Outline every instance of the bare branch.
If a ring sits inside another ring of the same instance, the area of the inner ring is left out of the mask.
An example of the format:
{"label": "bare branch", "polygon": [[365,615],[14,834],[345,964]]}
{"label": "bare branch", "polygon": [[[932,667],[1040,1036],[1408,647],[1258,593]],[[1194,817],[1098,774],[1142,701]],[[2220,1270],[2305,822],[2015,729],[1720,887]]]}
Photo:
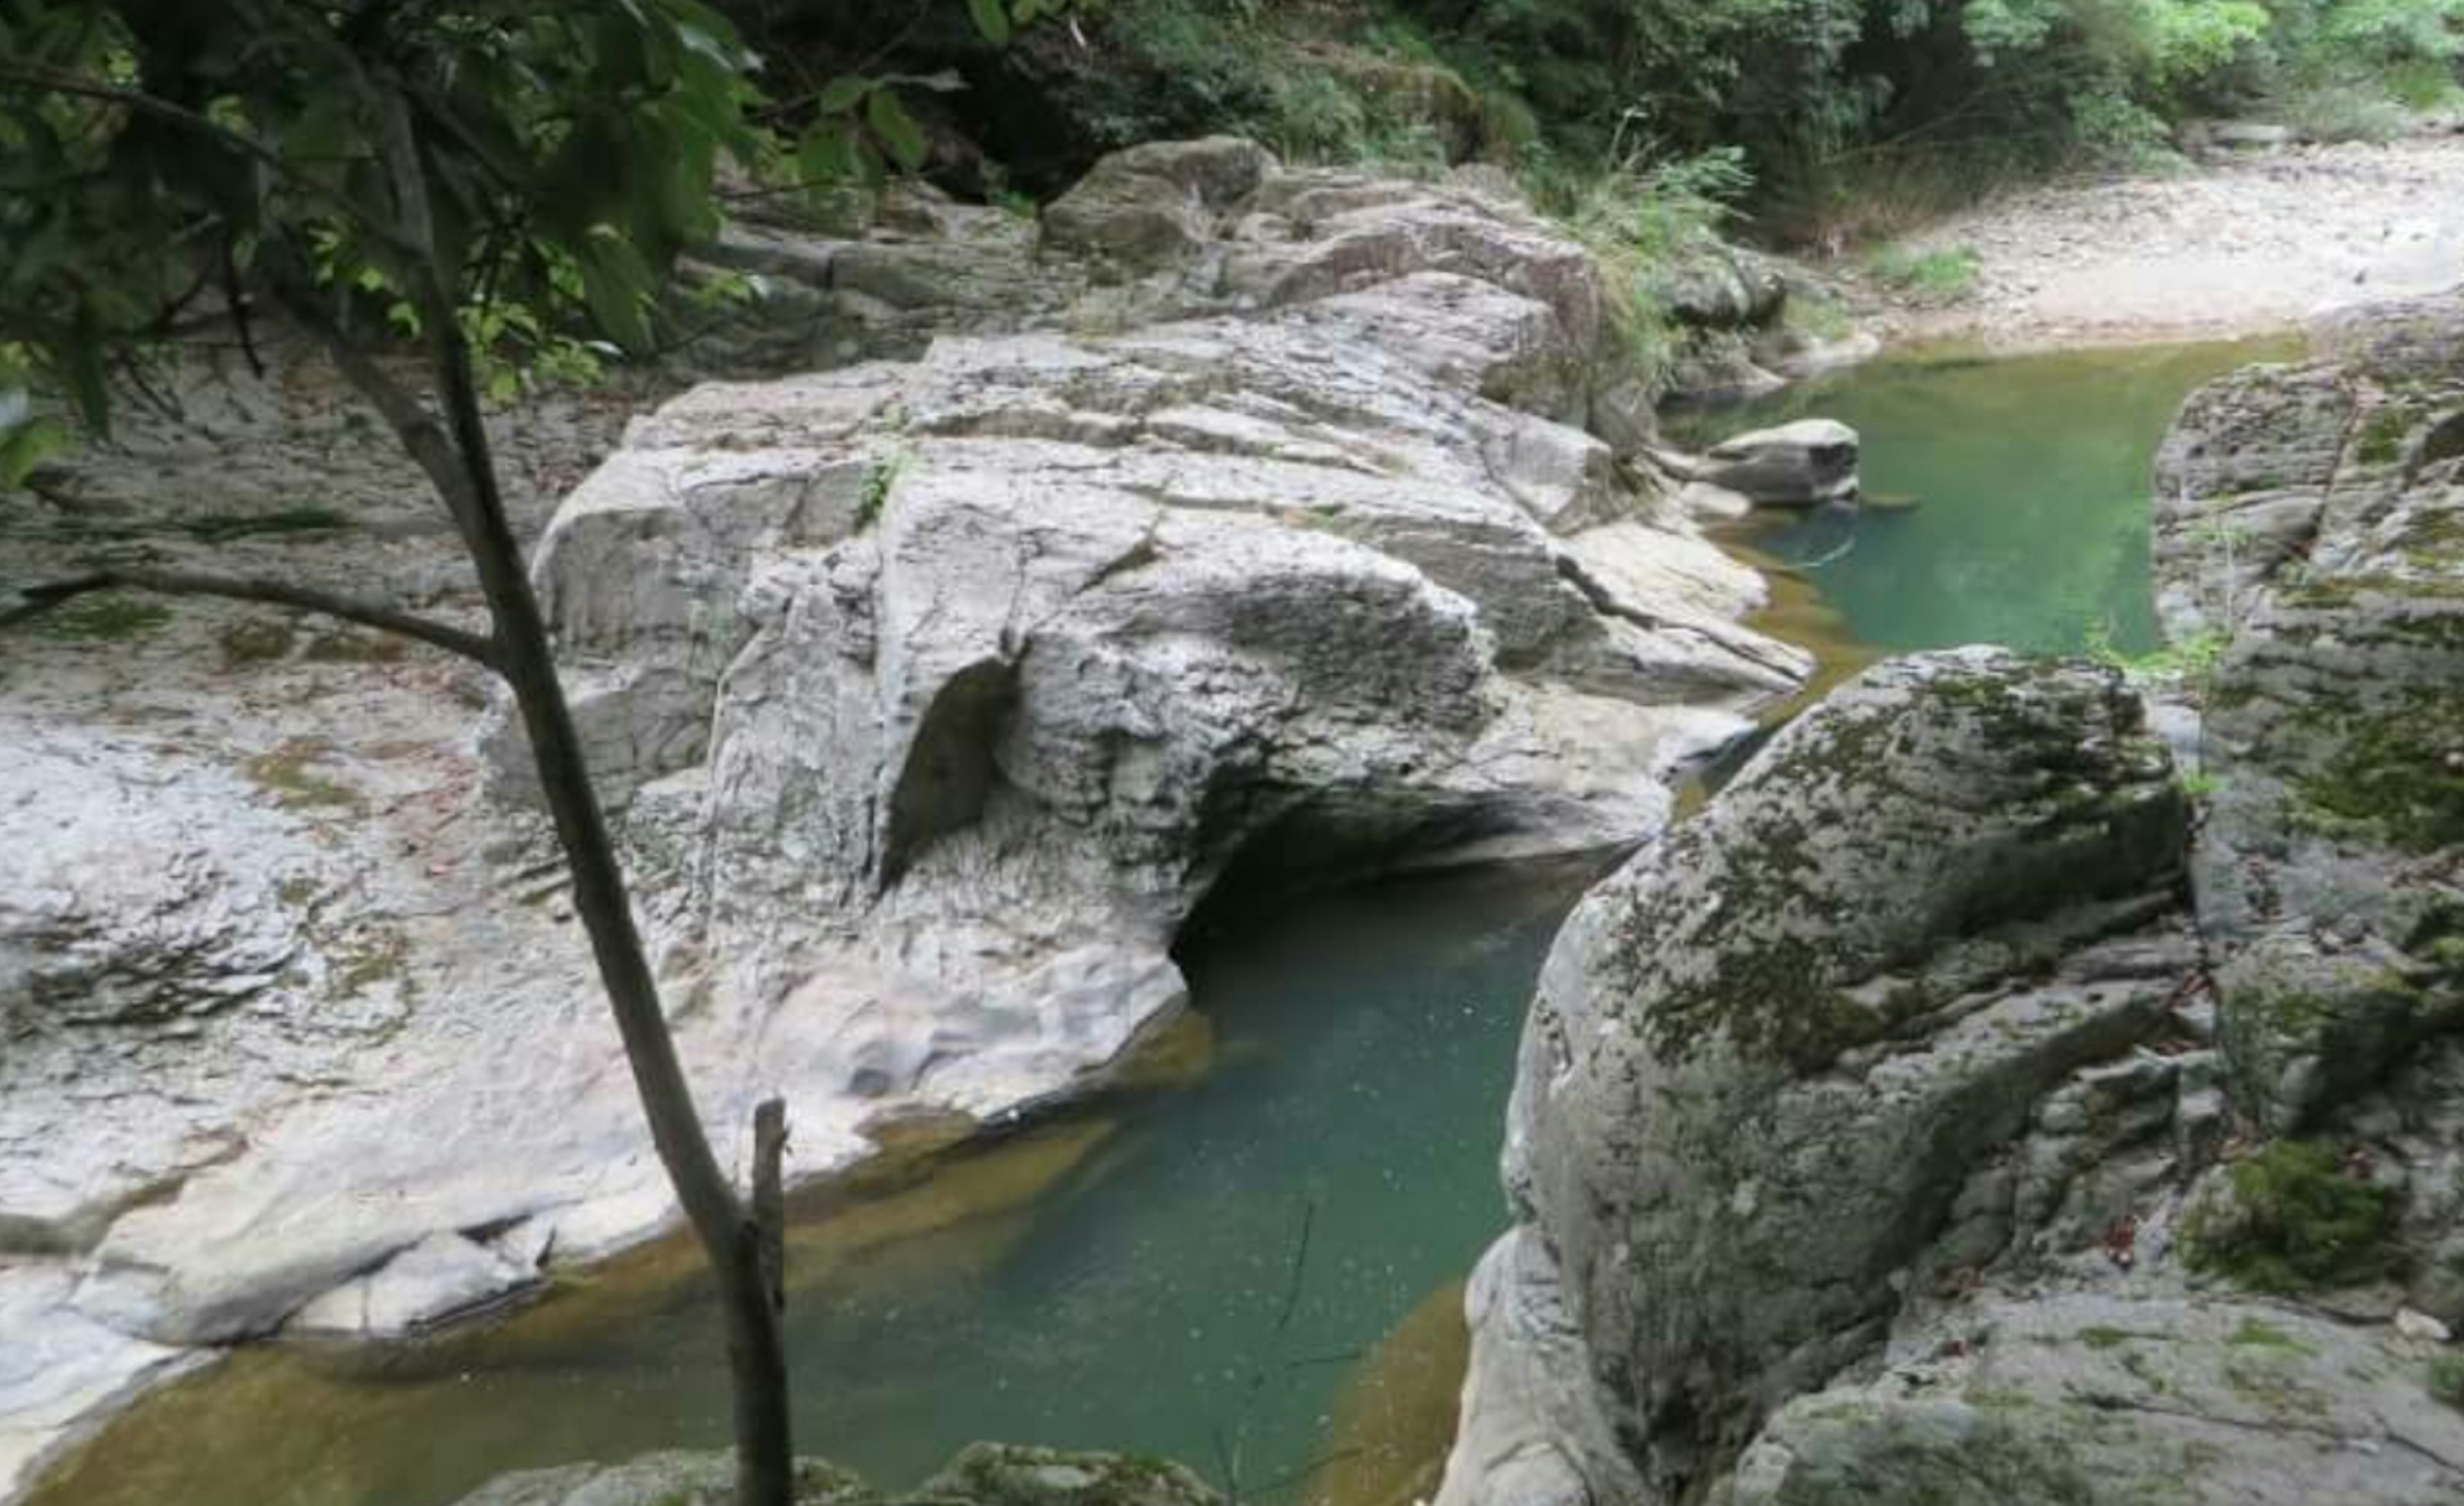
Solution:
{"label": "bare branch", "polygon": [[206,596],[275,605],[341,619],[407,637],[451,652],[501,673],[500,655],[493,638],[379,603],[269,579],[114,565],[73,578],[24,588],[24,604],[0,613],[0,631],[40,616],[79,596],[104,590],[126,589],[171,595]]}
{"label": "bare branch", "polygon": [[225,126],[203,114],[143,92],[55,71],[10,68],[0,70],[0,85],[13,85],[44,92],[117,104],[136,113],[151,116],[212,137],[273,168],[287,173],[287,167],[277,152],[243,133]]}
{"label": "bare branch", "polygon": [[784,1208],[782,1161],[788,1139],[784,1100],[775,1096],[759,1103],[754,1119],[754,1159],[749,1210],[764,1291],[775,1312],[784,1309]]}

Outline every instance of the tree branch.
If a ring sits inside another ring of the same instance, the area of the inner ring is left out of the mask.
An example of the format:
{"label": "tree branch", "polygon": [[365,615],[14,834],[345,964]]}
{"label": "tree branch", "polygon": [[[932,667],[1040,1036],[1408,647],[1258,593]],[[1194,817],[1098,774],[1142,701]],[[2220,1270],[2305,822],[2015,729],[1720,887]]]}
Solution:
{"label": "tree branch", "polygon": [[400,254],[410,249],[399,228],[375,216],[344,191],[303,175],[275,148],[242,131],[228,127],[201,113],[144,92],[50,70],[0,67],[0,84],[108,103],[196,132],[252,159],[283,182],[303,188],[332,204],[374,239]]}
{"label": "tree branch", "polygon": [[754,1154],[749,1212],[765,1293],[775,1312],[784,1310],[784,1208],[782,1161],[788,1139],[784,1100],[774,1096],[758,1104],[754,1121]]}
{"label": "tree branch", "polygon": [[77,577],[23,588],[24,605],[0,612],[0,631],[42,615],[81,595],[116,588],[173,595],[206,596],[270,604],[328,616],[412,638],[455,653],[501,673],[500,655],[493,638],[381,604],[275,580],[115,565]]}
{"label": "tree branch", "polygon": [[366,349],[342,330],[326,302],[319,297],[296,250],[286,242],[271,239],[260,250],[260,263],[268,273],[267,284],[277,304],[319,342],[347,383],[371,403],[436,490],[467,548],[479,547],[478,503],[461,452],[445,427],[412,393],[387,375]]}
{"label": "tree branch", "polygon": [[0,70],[0,85],[13,85],[44,92],[111,103],[208,135],[287,175],[288,169],[278,153],[256,140],[186,107],[144,92],[50,70],[9,68]]}

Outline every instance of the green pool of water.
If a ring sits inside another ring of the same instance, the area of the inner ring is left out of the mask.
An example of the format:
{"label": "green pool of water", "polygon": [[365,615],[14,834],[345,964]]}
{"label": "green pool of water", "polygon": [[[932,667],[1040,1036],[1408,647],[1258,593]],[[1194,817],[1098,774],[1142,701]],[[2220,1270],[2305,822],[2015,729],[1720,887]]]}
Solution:
{"label": "green pool of water", "polygon": [[[987,1437],[1170,1454],[1258,1495],[1319,1458],[1336,1396],[1359,1359],[1431,1292],[1460,1278],[1505,1220],[1494,1166],[1521,1018],[1544,946],[1588,874],[1522,870],[1393,883],[1232,927],[1187,949],[1194,992],[1221,1034],[1213,1069],[1194,1086],[1116,1099],[953,1166],[915,1195],[847,1210],[863,1248],[828,1237],[829,1218],[798,1244],[790,1324],[801,1448],[838,1458],[884,1484],[913,1484],[964,1442]],[[45,1506],[440,1506],[502,1470],[725,1440],[727,1396],[716,1325],[686,1256],[668,1251],[478,1333],[384,1350],[261,1350],[142,1403],[34,1498]]]}
{"label": "green pool of water", "polygon": [[2289,354],[2289,342],[2274,341],[2103,349],[2002,359],[1920,358],[1881,362],[1741,407],[1694,415],[1675,429],[1682,442],[1700,443],[1800,416],[1834,416],[1860,432],[1862,485],[1875,506],[1824,509],[1751,539],[1752,545],[1801,570],[1861,644],[1891,652],[1986,642],[2045,652],[2079,651],[2099,634],[2125,652],[2156,645],[2149,579],[2148,532],[2152,456],[2173,415],[2193,387],[2242,364]]}

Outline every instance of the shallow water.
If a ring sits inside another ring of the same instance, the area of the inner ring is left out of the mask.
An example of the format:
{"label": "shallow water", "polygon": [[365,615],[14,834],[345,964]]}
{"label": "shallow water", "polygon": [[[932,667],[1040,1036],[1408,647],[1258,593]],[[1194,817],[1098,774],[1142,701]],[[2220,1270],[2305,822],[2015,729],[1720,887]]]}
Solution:
{"label": "shallow water", "polygon": [[1987,642],[2043,652],[2076,652],[2101,638],[2126,653],[2152,649],[2158,640],[2149,587],[2149,494],[2153,453],[2183,400],[2199,383],[2251,361],[2283,357],[2290,343],[2275,341],[2100,349],[1991,360],[1947,357],[1889,360],[1736,408],[1695,415],[1675,429],[1681,440],[1697,443],[1805,415],[1837,417],[1862,436],[1861,480],[1872,506],[1824,509],[1749,539],[1754,547],[1802,571],[1859,644],[1887,652]]}
{"label": "shallow water", "polygon": [[[1275,919],[1243,921],[1187,952],[1195,993],[1221,1032],[1214,1068],[1194,1087],[1112,1101],[957,1163],[919,1191],[821,1220],[798,1238],[790,1324],[802,1449],[836,1457],[884,1484],[913,1484],[964,1442],[988,1437],[1170,1454],[1259,1495],[1312,1463],[1353,1365],[1435,1290],[1460,1277],[1505,1219],[1494,1164],[1521,1016],[1543,947],[1586,875],[1521,872],[1422,879],[1318,899]],[[143,1403],[34,1499],[52,1506],[438,1506],[502,1470],[725,1439],[726,1390],[715,1323],[684,1255],[671,1249],[629,1261],[489,1331],[385,1351],[256,1351]]]}
{"label": "shallow water", "polygon": [[[1441,1435],[1461,1344],[1447,1293],[1505,1221],[1494,1163],[1521,1018],[1541,954],[1583,875],[1524,870],[1397,882],[1231,923],[1186,950],[1196,998],[1219,1035],[1213,1066],[1193,1087],[1112,1096],[991,1147],[956,1154],[906,1190],[841,1189],[804,1200],[791,1252],[791,1337],[802,1444],[892,1486],[913,1483],[963,1442],[987,1437],[1171,1454],[1267,1501],[1310,1502],[1323,1481],[1354,1506],[1426,1488],[1425,1457]],[[1798,565],[1825,599],[1785,591],[1786,631],[1829,638],[1841,665],[1888,650],[1990,640],[2040,651],[2080,648],[2096,624],[2126,650],[2152,644],[2146,552],[2148,461],[2171,413],[2195,383],[2277,346],[2100,351],[1993,362],[1894,362],[1684,426],[1693,440],[1815,411],[1860,428],[1868,492],[1913,509],[1819,513],[1758,534],[1755,547]],[[255,1350],[138,1405],[33,1497],[45,1506],[442,1506],[504,1470],[725,1440],[726,1389],[716,1330],[690,1249],[671,1240],[571,1282],[504,1324],[410,1346]],[[1357,1448],[1332,1469],[1294,1483],[1333,1450]]]}

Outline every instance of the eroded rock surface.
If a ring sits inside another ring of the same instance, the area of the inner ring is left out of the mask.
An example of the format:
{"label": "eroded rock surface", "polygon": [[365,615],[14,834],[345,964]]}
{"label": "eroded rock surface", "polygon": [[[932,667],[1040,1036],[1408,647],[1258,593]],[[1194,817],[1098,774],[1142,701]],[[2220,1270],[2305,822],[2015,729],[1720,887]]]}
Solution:
{"label": "eroded rock surface", "polygon": [[2455,1413],[2423,1381],[2435,1348],[2265,1302],[2067,1294],[2040,1300],[1984,1302],[1947,1324],[1896,1337],[1880,1379],[1825,1390],[1782,1408],[1707,1499],[1719,1506],[1818,1506],[1934,1500],[2032,1506],[2174,1500],[2189,1506],[2307,1506],[2315,1501],[2431,1503],[2464,1494],[2464,1455]]}
{"label": "eroded rock surface", "polygon": [[1164,950],[1196,898],[1253,847],[1289,874],[1420,855],[1614,846],[1658,825],[1669,770],[1744,727],[1736,714],[1796,679],[1803,660],[1739,629],[1682,571],[1724,572],[1699,542],[1659,526],[1598,441],[1479,398],[1482,369],[1451,364],[1534,307],[1484,282],[1425,273],[1270,320],[1181,323],[1109,340],[945,341],[917,365],[864,367],[755,388],[705,388],[636,425],[628,447],[572,498],[546,536],[539,569],[575,668],[596,764],[679,865],[680,933],[763,989],[814,984],[794,1009],[847,1009],[838,1078],[867,1097],[911,1092],[938,1073],[970,1109],[1015,1097],[1004,1052],[1032,1077],[1101,1062],[1178,992]]}
{"label": "eroded rock surface", "polygon": [[[1630,845],[1666,821],[1668,777],[1808,673],[1805,656],[1739,627],[1762,585],[1693,533],[1639,454],[1651,415],[1618,371],[1591,259],[1521,209],[1472,188],[1285,170],[1246,143],[1149,147],[1109,166],[1038,224],[918,194],[885,194],[847,241],[744,230],[725,255],[761,271],[765,301],[698,360],[807,365],[888,355],[813,376],[702,388],[633,419],[625,444],[555,511],[539,560],[595,765],[623,817],[641,906],[703,1111],[732,1147],[758,1097],[787,1096],[801,1174],[850,1164],[879,1123],[919,1111],[998,1118],[1091,1083],[1181,1005],[1173,933],[1215,884],[1322,881],[1383,866]],[[479,676],[431,654],[205,602],[154,612],[108,603],[10,644],[0,711],[18,760],[0,827],[0,1253],[53,1300],[11,1305],[0,1347],[37,1355],[100,1331],[122,1336],[109,1375],[0,1392],[21,1468],[90,1405],[167,1355],[276,1330],[407,1333],[660,1227],[671,1210],[548,844],[520,803],[520,750],[482,722]],[[171,561],[210,541],[222,566],[349,583],[452,617],[476,605],[440,515],[310,358],[268,331],[274,374],[202,379],[185,420],[135,416],[121,441],[42,478],[57,516],[26,530],[11,578],[59,573],[99,544]],[[627,409],[671,393],[670,372],[589,399],[547,398],[497,417],[517,513],[534,525],[606,450]]]}

